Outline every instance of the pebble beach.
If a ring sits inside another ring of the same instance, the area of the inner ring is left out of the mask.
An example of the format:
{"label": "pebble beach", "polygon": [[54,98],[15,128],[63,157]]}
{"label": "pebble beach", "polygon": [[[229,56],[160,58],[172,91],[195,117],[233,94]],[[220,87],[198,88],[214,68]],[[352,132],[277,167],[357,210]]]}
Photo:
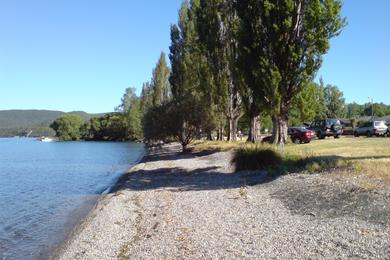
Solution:
{"label": "pebble beach", "polygon": [[[179,145],[167,145],[159,149],[150,151],[141,162],[130,169],[110,192],[101,199],[89,215],[74,231],[68,240],[58,248],[52,258],[57,259],[271,259],[322,259],[326,258],[389,259],[390,249],[389,191],[385,190],[380,194],[356,194],[342,193],[353,186],[353,180],[346,184],[325,176],[294,174],[271,179],[261,172],[236,172],[231,162],[232,152],[206,152],[181,154]],[[364,202],[355,202],[351,196],[364,196]],[[326,193],[337,206],[330,205]],[[367,210],[375,211],[379,214],[368,214]]]}

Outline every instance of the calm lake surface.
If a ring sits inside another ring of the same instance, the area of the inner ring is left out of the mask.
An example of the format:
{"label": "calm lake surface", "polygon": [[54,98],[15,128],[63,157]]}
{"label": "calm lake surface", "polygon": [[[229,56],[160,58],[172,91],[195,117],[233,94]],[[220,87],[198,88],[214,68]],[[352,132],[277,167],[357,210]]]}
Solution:
{"label": "calm lake surface", "polygon": [[79,142],[56,142],[46,143],[24,138],[0,138],[0,259],[34,259],[43,257],[57,244],[63,240],[65,236],[92,206],[99,194],[106,190],[134,163],[142,156],[144,149],[142,144],[127,143]]}

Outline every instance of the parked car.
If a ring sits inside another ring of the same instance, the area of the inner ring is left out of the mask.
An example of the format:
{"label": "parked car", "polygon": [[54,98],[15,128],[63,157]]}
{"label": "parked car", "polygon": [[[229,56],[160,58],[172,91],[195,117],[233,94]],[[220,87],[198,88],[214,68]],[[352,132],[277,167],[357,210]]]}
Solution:
{"label": "parked car", "polygon": [[388,127],[385,123],[385,121],[371,121],[367,122],[361,122],[354,130],[354,136],[359,137],[357,136],[364,135],[365,135],[369,137],[376,135],[374,136],[383,136],[387,135],[388,131]]}
{"label": "parked car", "polygon": [[386,121],[388,122],[385,122],[386,126],[388,127],[387,134],[386,134],[389,138],[390,136],[390,121]]}
{"label": "parked car", "polygon": [[288,129],[288,134],[291,138],[292,141],[297,144],[306,143],[310,143],[316,136],[315,132],[311,130],[309,130],[304,127],[293,127]]}
{"label": "parked car", "polygon": [[335,138],[339,138],[343,133],[343,128],[339,119],[325,119],[323,120],[319,120],[312,123],[308,128],[310,130],[314,131],[319,139],[324,139],[327,137],[333,136]]}

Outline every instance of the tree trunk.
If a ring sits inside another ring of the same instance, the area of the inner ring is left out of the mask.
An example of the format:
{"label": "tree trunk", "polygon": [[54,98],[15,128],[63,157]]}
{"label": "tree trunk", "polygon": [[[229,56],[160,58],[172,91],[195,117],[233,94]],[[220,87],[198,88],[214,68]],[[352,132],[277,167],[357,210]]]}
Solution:
{"label": "tree trunk", "polygon": [[279,145],[283,145],[287,143],[288,141],[288,117],[286,112],[283,112],[273,117],[273,136],[274,144]]}
{"label": "tree trunk", "polygon": [[259,110],[254,103],[252,103],[249,111],[250,121],[250,125],[249,130],[248,137],[247,141],[249,142],[256,143],[260,138],[260,112]]}
{"label": "tree trunk", "polygon": [[233,80],[233,76],[230,72],[230,80],[228,90],[229,98],[228,102],[228,106],[226,115],[228,122],[228,127],[227,140],[230,141],[236,141],[237,139],[237,122],[242,115],[241,111],[242,109],[242,100],[237,88],[234,83]]}
{"label": "tree trunk", "polygon": [[256,143],[260,138],[260,121],[259,123],[260,116],[255,114],[253,115],[251,115],[250,127],[248,137],[248,142]]}
{"label": "tree trunk", "polygon": [[209,130],[207,133],[207,139],[208,141],[212,141],[213,139],[212,134],[212,130]]}
{"label": "tree trunk", "polygon": [[227,136],[227,141],[235,141],[236,139],[234,135],[234,119],[232,118],[228,118],[228,122],[229,124]]}
{"label": "tree trunk", "polygon": [[184,121],[182,124],[182,130],[180,138],[180,140],[182,147],[182,152],[185,152],[186,148],[187,150],[187,145],[186,141],[187,137],[187,123]]}
{"label": "tree trunk", "polygon": [[239,119],[241,116],[239,117],[234,119],[233,122],[233,141],[236,141],[237,139],[237,134],[238,130],[237,132],[238,128],[237,130],[238,126],[238,123]]}
{"label": "tree trunk", "polygon": [[221,122],[218,129],[218,133],[217,140],[219,141],[223,141],[223,123]]}
{"label": "tree trunk", "polygon": [[183,153],[187,151],[187,144],[183,143],[182,144],[182,151]]}

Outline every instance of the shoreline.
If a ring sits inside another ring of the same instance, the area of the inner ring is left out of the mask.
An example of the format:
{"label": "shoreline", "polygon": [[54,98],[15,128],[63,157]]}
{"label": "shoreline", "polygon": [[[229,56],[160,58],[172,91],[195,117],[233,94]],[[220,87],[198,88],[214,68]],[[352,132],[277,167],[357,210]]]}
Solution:
{"label": "shoreline", "polygon": [[[306,175],[302,174],[293,174],[270,179],[260,172],[235,172],[231,164],[232,152],[207,152],[182,154],[176,145],[167,145],[157,150],[149,150],[139,163],[130,168],[128,172],[122,176],[108,194],[102,197],[84,220],[61,247],[54,259],[217,259],[225,258],[232,259],[248,258],[253,259],[275,258],[279,259],[298,258],[361,258],[380,259],[386,257],[390,251],[390,222],[388,218],[389,209],[386,209],[388,195],[370,194],[355,188],[353,178],[346,182],[335,173]],[[326,196],[333,198],[329,201]]]}
{"label": "shoreline", "polygon": [[[40,258],[54,259],[58,259],[72,239],[75,236],[82,231],[83,227],[87,224],[88,220],[94,216],[94,212],[105,198],[109,194],[118,186],[123,185],[124,180],[123,177],[128,174],[131,169],[135,166],[142,162],[148,154],[148,148],[145,147],[144,151],[138,157],[129,167],[126,171],[121,174],[115,181],[101,192],[92,198],[85,198],[85,200],[82,204],[81,208],[76,209],[71,213],[70,213],[65,225],[62,231],[62,237],[58,239],[60,241],[54,244],[40,253]],[[74,213],[80,217],[75,220],[72,219],[73,213]],[[70,227],[70,232],[65,230]],[[89,207],[86,209],[83,207]]]}

